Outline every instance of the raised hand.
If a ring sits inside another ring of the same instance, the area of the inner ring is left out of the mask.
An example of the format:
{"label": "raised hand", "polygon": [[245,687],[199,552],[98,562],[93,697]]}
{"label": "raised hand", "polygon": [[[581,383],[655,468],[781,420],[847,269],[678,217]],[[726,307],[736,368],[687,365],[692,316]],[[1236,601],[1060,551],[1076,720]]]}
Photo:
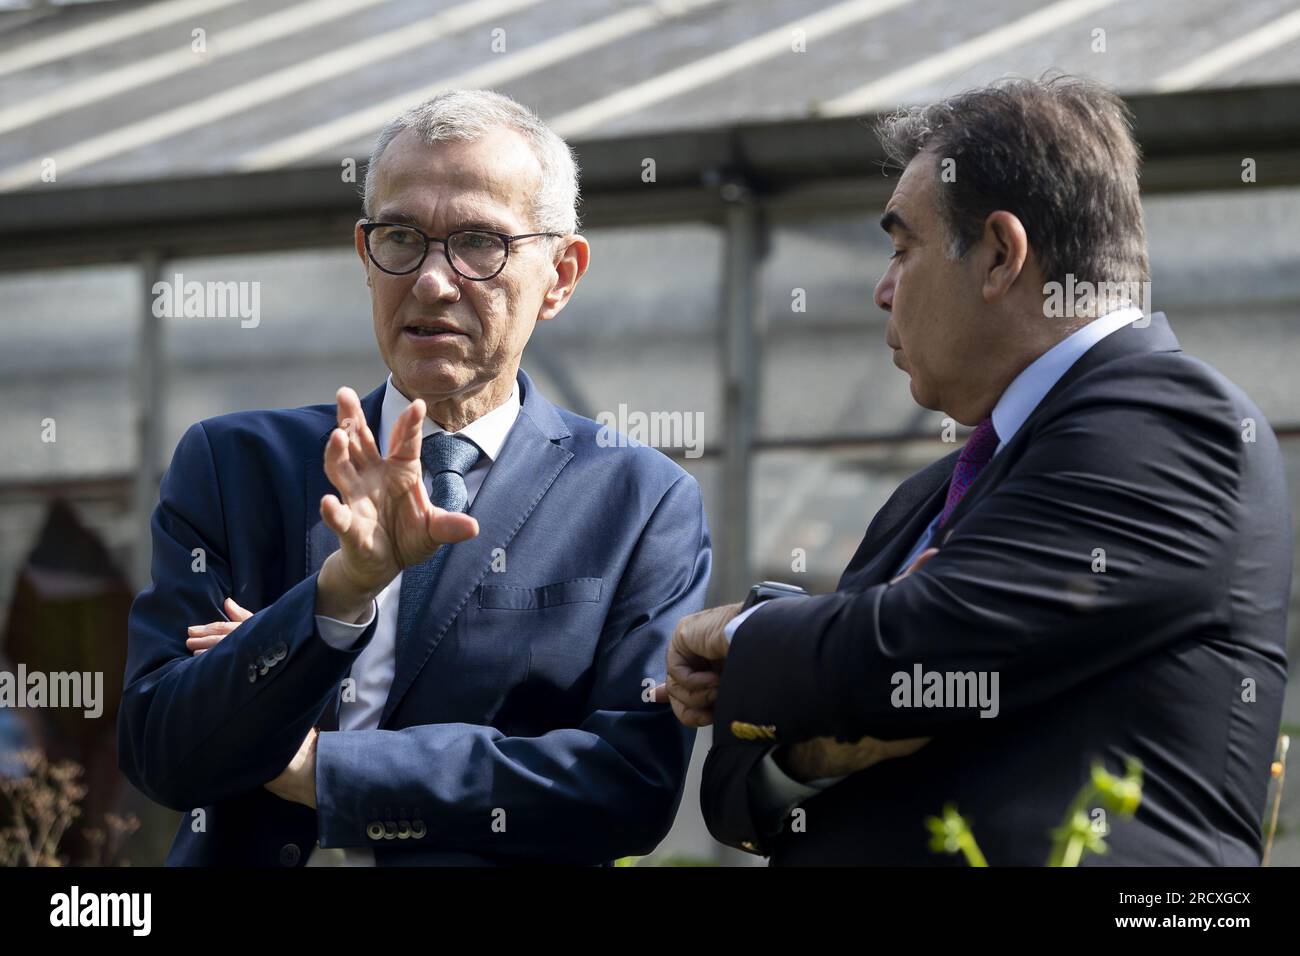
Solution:
{"label": "raised hand", "polygon": [[462,513],[446,511],[433,505],[423,484],[420,453],[426,404],[418,397],[398,418],[392,429],[387,457],[381,456],[355,391],[345,386],[337,392],[338,426],[332,433],[325,448],[324,472],[342,496],[324,495],[320,508],[323,521],[338,537],[341,547],[323,564],[318,582],[317,613],[346,620],[358,619],[368,612],[370,601],[404,569],[427,560],[441,545],[459,542],[478,535],[478,521]]}

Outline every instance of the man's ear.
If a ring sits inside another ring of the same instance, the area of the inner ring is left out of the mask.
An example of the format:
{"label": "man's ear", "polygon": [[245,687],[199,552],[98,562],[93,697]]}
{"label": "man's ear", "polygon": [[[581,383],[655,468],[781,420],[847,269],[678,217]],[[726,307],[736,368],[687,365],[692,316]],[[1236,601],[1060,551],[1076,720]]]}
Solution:
{"label": "man's ear", "polygon": [[370,269],[370,263],[365,244],[365,237],[361,227],[367,220],[363,218],[358,220],[354,227],[354,245],[362,263],[366,278],[366,283],[369,288],[371,284]]}
{"label": "man's ear", "polygon": [[1000,210],[990,213],[985,222],[983,239],[991,256],[983,281],[982,292],[986,303],[1000,300],[1008,295],[1016,281],[1024,272],[1029,250],[1026,231],[1018,217],[1008,211]]}
{"label": "man's ear", "polygon": [[590,258],[590,247],[588,241],[582,235],[574,234],[563,240],[565,244],[554,264],[554,280],[545,295],[537,317],[540,322],[553,318],[564,308],[579,280],[588,269]]}

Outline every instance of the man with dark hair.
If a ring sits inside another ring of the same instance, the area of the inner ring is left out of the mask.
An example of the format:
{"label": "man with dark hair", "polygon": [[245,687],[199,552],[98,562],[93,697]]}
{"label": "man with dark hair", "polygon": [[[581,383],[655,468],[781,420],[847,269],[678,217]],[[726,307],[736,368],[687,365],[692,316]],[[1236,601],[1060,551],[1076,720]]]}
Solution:
{"label": "man with dark hair", "polygon": [[700,795],[706,822],[717,839],[785,863],[947,864],[962,858],[931,851],[926,819],[955,803],[991,865],[1043,865],[1053,835],[1096,763],[1113,772],[1135,757],[1143,768],[1141,802],[1130,820],[1087,806],[1110,851],[1085,860],[1124,864],[1257,865],[1261,852],[1261,820],[1285,685],[1285,616],[1291,572],[1290,523],[1280,450],[1258,407],[1221,374],[1183,353],[1164,316],[1144,310],[1147,261],[1130,117],[1118,97],[1088,82],[1063,78],[1013,81],[891,116],[878,126],[886,154],[904,168],[881,220],[895,247],[874,299],[890,315],[885,338],[918,403],[974,428],[964,447],[906,480],[875,517],[834,593],[715,608],[683,619],[674,634],[664,695],[687,725],[716,724]]}

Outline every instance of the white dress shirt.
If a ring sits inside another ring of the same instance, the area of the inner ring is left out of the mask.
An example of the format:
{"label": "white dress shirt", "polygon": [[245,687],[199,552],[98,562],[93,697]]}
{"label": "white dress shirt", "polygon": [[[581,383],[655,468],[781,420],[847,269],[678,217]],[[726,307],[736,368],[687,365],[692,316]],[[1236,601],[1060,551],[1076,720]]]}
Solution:
{"label": "white dress shirt", "polygon": [[[336,649],[349,649],[373,621],[377,623],[371,641],[355,660],[350,675],[355,682],[356,700],[340,703],[339,732],[376,729],[394,679],[398,612],[402,576],[400,572],[372,603],[371,613],[363,622],[351,624],[320,615],[316,616],[317,629],[322,639]],[[518,382],[504,403],[454,433],[474,442],[482,453],[477,462],[464,476],[467,492],[467,512],[472,505],[519,414],[520,408]],[[412,402],[394,386],[390,373],[386,387],[376,439],[381,455],[387,455],[389,435],[395,421]],[[369,847],[347,848],[322,848],[317,844],[307,862],[307,866],[349,865],[358,866],[375,865],[374,852]],[[422,433],[424,437],[445,430],[426,414]],[[426,471],[423,475],[426,491],[432,493],[431,476]]]}
{"label": "white dress shirt", "polygon": [[[1062,376],[1093,346],[1112,333],[1142,318],[1143,314],[1137,307],[1126,306],[1096,318],[1045,352],[1019,374],[1003,392],[991,413],[992,421],[999,440],[995,456],[1012,438]],[[787,813],[801,801],[845,778],[841,777],[822,778],[804,783],[793,779],[783,772],[774,759],[772,746],[756,768],[755,799],[769,818]],[[931,543],[939,518],[936,514],[895,572],[902,573]],[[729,644],[742,623],[764,604],[759,604],[732,619],[724,629]]]}

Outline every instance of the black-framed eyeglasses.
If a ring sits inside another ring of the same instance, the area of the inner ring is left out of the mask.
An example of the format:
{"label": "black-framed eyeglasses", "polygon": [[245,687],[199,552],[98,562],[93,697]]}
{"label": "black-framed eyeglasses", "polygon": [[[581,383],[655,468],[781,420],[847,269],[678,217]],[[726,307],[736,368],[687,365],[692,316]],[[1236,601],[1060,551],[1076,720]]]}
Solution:
{"label": "black-framed eyeglasses", "polygon": [[361,224],[369,257],[380,270],[393,275],[406,275],[420,268],[427,256],[430,244],[436,242],[441,243],[449,266],[461,277],[474,281],[487,281],[500,274],[508,261],[511,243],[524,239],[543,236],[562,237],[560,233],[547,232],[513,235],[478,229],[461,229],[450,232],[445,238],[431,237],[418,228],[407,224],[379,221],[369,221]]}

